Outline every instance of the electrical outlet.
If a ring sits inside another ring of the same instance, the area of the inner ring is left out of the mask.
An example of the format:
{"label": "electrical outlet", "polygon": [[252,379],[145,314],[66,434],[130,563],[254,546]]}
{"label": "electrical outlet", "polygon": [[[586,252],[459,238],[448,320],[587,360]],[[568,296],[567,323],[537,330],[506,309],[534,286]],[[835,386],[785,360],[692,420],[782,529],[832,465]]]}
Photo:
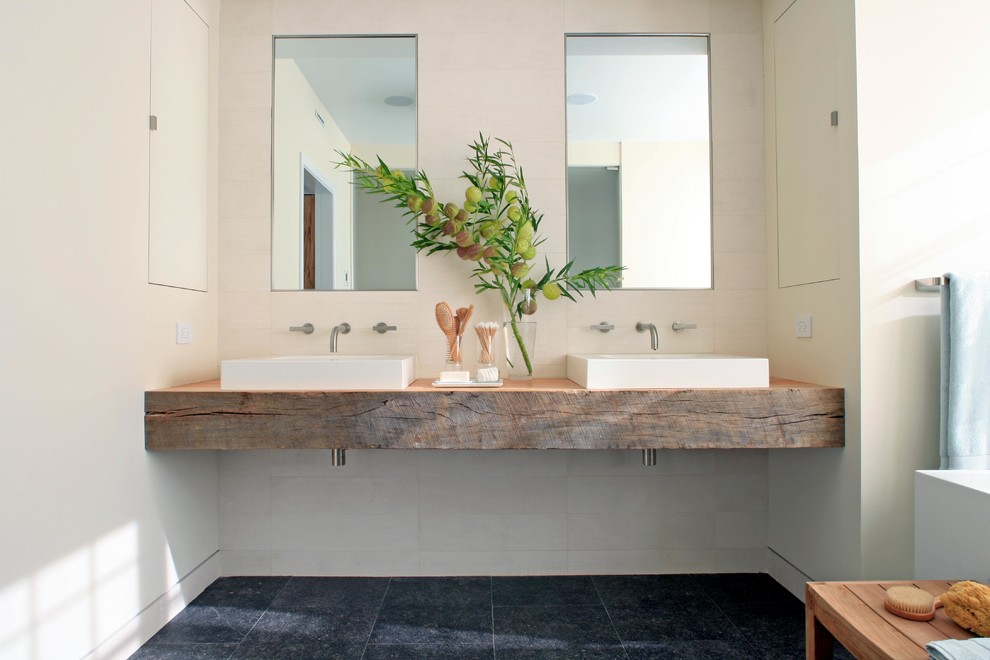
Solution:
{"label": "electrical outlet", "polygon": [[191,323],[178,322],[180,323],[176,323],[176,344],[192,344],[192,327]]}
{"label": "electrical outlet", "polygon": [[800,315],[795,317],[795,322],[794,327],[795,333],[795,337],[802,338],[808,338],[812,337],[812,315]]}

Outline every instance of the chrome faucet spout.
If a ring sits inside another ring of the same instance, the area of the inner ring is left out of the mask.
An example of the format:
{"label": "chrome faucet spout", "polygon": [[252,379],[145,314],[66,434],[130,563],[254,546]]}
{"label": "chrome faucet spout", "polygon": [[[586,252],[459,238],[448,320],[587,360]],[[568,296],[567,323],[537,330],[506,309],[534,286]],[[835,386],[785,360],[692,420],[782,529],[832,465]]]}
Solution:
{"label": "chrome faucet spout", "polygon": [[658,332],[655,324],[651,323],[637,322],[636,327],[637,332],[644,332],[649,330],[651,339],[651,347],[653,351],[657,351],[659,347],[659,341]]}
{"label": "chrome faucet spout", "polygon": [[334,326],[331,332],[330,344],[331,342],[330,352],[337,353],[338,337],[339,334],[348,334],[352,327],[346,322]]}

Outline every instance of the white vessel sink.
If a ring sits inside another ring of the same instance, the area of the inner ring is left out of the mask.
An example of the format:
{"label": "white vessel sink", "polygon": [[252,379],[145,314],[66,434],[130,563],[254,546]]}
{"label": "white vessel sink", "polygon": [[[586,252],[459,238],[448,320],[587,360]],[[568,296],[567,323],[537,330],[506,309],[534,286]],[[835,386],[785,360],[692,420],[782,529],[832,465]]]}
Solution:
{"label": "white vessel sink", "polygon": [[221,364],[221,390],[390,390],[405,389],[414,379],[414,358],[410,355],[350,355],[333,354],[327,355],[269,357],[223,360]]}
{"label": "white vessel sink", "polygon": [[769,368],[767,359],[713,354],[584,354],[567,356],[567,377],[587,389],[702,388],[748,388],[769,386]]}

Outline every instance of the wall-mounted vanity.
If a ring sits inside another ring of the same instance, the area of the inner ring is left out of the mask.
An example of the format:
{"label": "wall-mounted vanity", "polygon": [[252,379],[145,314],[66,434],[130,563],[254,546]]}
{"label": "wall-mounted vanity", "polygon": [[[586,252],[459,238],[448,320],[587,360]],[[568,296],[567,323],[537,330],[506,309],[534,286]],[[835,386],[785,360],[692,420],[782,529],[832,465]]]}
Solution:
{"label": "wall-mounted vanity", "polygon": [[769,388],[727,389],[586,390],[568,379],[544,379],[508,384],[497,390],[433,388],[429,379],[420,379],[403,391],[222,391],[217,380],[146,393],[145,425],[147,450],[208,449],[642,449],[725,449],[838,447],[844,446],[844,389],[774,379]]}

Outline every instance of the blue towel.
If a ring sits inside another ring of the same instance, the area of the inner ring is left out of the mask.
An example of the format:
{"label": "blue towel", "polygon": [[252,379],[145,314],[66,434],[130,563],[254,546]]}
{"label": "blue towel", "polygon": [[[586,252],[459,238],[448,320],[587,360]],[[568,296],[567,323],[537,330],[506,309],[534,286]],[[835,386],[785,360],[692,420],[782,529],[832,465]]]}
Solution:
{"label": "blue towel", "polygon": [[941,416],[940,445],[941,469],[990,469],[990,272],[961,272],[947,274],[950,283],[941,290]]}
{"label": "blue towel", "polygon": [[990,660],[990,638],[975,638],[967,640],[946,640],[929,643],[926,647],[929,653],[929,658],[933,660]]}

